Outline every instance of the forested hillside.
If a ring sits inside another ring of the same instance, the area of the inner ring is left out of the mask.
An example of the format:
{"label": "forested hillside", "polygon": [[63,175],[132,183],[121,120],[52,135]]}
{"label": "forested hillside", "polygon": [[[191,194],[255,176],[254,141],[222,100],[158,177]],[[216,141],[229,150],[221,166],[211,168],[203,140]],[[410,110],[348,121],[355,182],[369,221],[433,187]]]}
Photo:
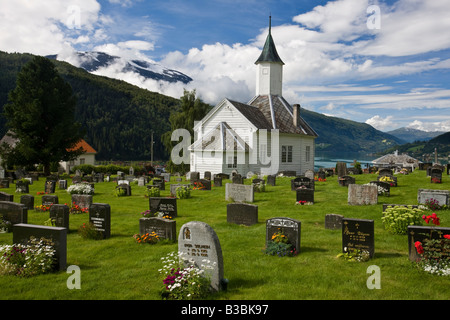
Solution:
{"label": "forested hillside", "polygon": [[[76,120],[83,124],[86,130],[85,140],[98,151],[97,160],[150,160],[151,133],[154,132],[154,160],[163,159],[169,159],[160,140],[161,135],[170,129],[169,121],[170,111],[179,109],[179,100],[142,89],[122,81],[94,75],[64,62],[54,61],[61,75],[72,87],[73,91],[77,98]],[[23,65],[31,59],[33,55],[23,54],[10,54],[0,51],[0,105],[2,109],[7,100],[7,93],[14,88],[16,76]],[[1,116],[0,123],[0,133],[2,137],[6,132],[5,121]]]}

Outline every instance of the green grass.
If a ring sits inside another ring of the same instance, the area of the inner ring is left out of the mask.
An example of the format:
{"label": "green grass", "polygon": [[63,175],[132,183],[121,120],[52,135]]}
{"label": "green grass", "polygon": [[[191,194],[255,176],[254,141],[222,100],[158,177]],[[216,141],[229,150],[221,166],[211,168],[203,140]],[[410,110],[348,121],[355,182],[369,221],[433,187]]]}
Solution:
{"label": "green grass", "polygon": [[[423,273],[414,268],[408,258],[407,236],[389,234],[384,228],[381,221],[382,203],[417,204],[417,190],[421,188],[449,190],[450,186],[450,177],[445,175],[442,184],[431,184],[424,171],[416,171],[408,176],[398,176],[398,187],[391,189],[391,197],[380,196],[377,205],[365,206],[348,206],[347,201],[347,188],[339,186],[336,177],[329,177],[326,182],[316,182],[315,204],[308,206],[295,206],[295,192],[290,191],[290,178],[277,178],[277,187],[266,186],[266,193],[255,193],[255,203],[259,209],[259,223],[252,226],[227,224],[226,213],[225,187],[213,187],[212,191],[191,191],[192,198],[178,200],[177,232],[185,222],[194,221],[207,222],[218,235],[222,248],[224,263],[224,276],[229,280],[228,289],[212,296],[211,299],[230,300],[288,300],[307,299],[332,300],[338,299],[353,300],[391,300],[432,298],[438,300],[448,300],[450,279]],[[66,285],[69,274],[63,271],[29,278],[20,278],[12,276],[0,276],[1,299],[104,300],[118,300],[137,299],[160,300],[159,291],[162,287],[162,279],[158,271],[161,266],[160,258],[171,252],[177,251],[177,243],[159,243],[155,245],[138,245],[131,236],[139,231],[140,212],[149,208],[149,201],[144,195],[145,187],[132,186],[132,197],[118,197],[113,196],[114,182],[95,184],[94,202],[111,204],[111,238],[104,240],[86,240],[77,234],[78,227],[89,220],[87,214],[71,215],[67,244],[67,265],[78,265],[81,271],[81,289],[69,290]],[[367,262],[349,262],[335,257],[341,252],[341,230],[328,230],[324,228],[324,216],[329,213],[341,214],[349,218],[373,219],[375,223],[375,257]],[[301,243],[300,254],[293,258],[268,256],[262,253],[265,246],[265,223],[267,219],[282,216],[301,220]],[[369,276],[366,269],[371,265],[379,265],[381,273],[381,290],[369,290],[365,284]],[[28,211],[28,224],[43,224],[49,218],[48,213]],[[35,193],[44,190],[43,178],[30,186],[30,194],[35,195],[35,205],[41,204],[41,197]],[[438,211],[442,226],[450,228],[450,211]],[[376,175],[355,175],[357,185],[376,180]],[[70,196],[65,190],[56,190],[60,203],[70,202]],[[12,233],[0,235],[0,244],[12,244]],[[10,188],[0,190],[13,195],[16,186],[12,183]],[[161,191],[161,196],[168,196],[170,187],[166,186],[166,191]],[[14,200],[19,203],[20,195],[15,194]]]}

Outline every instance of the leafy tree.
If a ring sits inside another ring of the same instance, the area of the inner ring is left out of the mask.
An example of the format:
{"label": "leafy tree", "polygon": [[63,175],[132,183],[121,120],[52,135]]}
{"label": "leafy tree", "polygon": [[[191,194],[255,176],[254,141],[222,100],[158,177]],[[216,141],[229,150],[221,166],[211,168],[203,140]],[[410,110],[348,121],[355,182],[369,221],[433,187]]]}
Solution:
{"label": "leafy tree", "polygon": [[[162,135],[161,139],[168,153],[170,154],[172,149],[178,142],[176,141],[172,142],[171,140],[172,132],[177,129],[187,129],[190,133],[191,139],[191,143],[193,143],[194,134],[193,130],[194,122],[202,119],[207,113],[211,109],[210,105],[205,103],[196,96],[196,90],[190,91],[184,90],[184,94],[180,99],[180,111],[171,114],[169,119],[171,130]],[[180,172],[184,173],[189,171],[190,165],[189,163],[182,163],[178,165],[174,164],[171,159],[167,163],[166,170],[170,172]]]}
{"label": "leafy tree", "polygon": [[83,153],[82,149],[73,150],[78,141],[83,138],[84,134],[79,123],[75,122],[74,116],[76,101],[69,84],[64,81],[57,71],[53,63],[47,58],[36,56],[22,68],[17,77],[16,86],[9,94],[7,103],[4,107],[4,115],[9,133],[16,142],[15,146],[2,150],[7,153],[1,157],[6,157],[7,161],[16,165],[23,166],[34,164],[42,164],[46,175],[50,175],[50,166],[52,162],[69,161],[74,159]]}

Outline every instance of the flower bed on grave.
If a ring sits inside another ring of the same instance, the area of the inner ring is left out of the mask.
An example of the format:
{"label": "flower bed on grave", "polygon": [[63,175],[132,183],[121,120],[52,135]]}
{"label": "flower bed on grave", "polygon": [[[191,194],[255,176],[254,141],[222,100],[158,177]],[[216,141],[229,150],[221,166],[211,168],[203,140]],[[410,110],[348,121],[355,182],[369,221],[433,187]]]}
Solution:
{"label": "flower bed on grave", "polygon": [[282,228],[278,228],[278,231],[272,234],[271,239],[267,244],[267,246],[265,250],[265,254],[275,256],[282,257],[286,256],[291,257],[295,256],[298,253],[295,247],[291,243],[287,236],[284,232]]}

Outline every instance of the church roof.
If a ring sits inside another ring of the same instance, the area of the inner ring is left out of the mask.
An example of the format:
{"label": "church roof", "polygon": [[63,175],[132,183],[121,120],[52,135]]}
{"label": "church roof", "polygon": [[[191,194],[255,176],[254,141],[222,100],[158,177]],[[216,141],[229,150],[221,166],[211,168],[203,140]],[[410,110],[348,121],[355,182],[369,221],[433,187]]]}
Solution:
{"label": "church roof", "polygon": [[315,137],[319,135],[312,129],[304,119],[300,116],[296,127],[293,122],[293,108],[283,97],[275,95],[260,95],[253,98],[248,104],[249,106],[258,108],[259,110],[270,124],[271,128],[269,129],[278,129],[280,133],[300,134]]}
{"label": "church roof", "polygon": [[255,64],[258,64],[262,62],[269,62],[280,63],[284,65],[284,63],[279,56],[276,49],[274,41],[271,34],[271,22],[269,22],[269,32],[264,46],[261,54],[257,61],[256,60]]}

